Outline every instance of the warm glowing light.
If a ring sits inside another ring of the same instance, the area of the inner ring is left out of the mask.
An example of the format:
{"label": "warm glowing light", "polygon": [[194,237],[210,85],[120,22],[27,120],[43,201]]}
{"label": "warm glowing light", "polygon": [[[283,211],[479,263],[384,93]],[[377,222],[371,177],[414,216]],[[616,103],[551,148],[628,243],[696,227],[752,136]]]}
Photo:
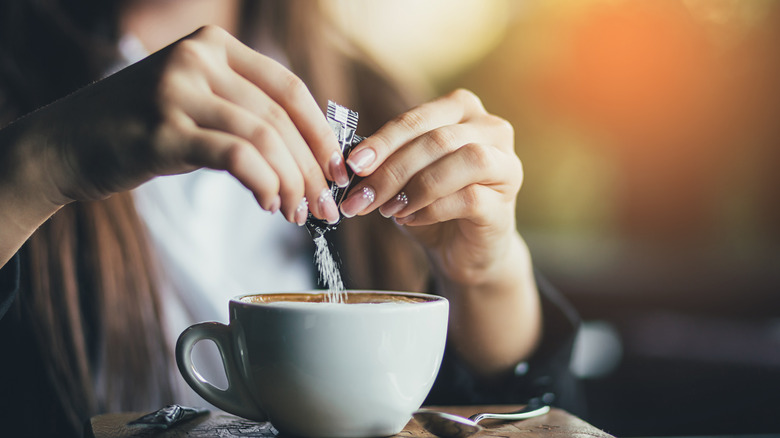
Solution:
{"label": "warm glowing light", "polygon": [[501,40],[507,28],[512,10],[518,6],[506,0],[392,0],[371,0],[359,1],[339,0],[325,3],[335,21],[353,38],[376,55],[387,67],[405,76],[434,81],[446,78],[478,59]]}

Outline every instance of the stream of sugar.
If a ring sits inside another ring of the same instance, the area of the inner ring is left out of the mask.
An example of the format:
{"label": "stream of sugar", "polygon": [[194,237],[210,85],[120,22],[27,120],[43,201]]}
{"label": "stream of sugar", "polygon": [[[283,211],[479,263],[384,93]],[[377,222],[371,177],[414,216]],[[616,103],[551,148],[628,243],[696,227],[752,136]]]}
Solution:
{"label": "stream of sugar", "polygon": [[330,303],[345,303],[347,293],[344,287],[338,265],[334,259],[324,235],[320,235],[314,239],[316,248],[314,260],[319,272],[320,281],[324,283],[328,288],[327,298]]}

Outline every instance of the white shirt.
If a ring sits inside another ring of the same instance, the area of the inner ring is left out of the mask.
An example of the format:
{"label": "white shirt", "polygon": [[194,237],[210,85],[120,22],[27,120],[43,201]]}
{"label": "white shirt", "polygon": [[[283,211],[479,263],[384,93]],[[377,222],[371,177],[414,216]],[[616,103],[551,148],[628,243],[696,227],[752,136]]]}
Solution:
{"label": "white shirt", "polygon": [[[272,215],[259,207],[250,192],[227,173],[203,169],[188,174],[156,178],[133,191],[137,209],[149,231],[161,273],[160,288],[165,331],[172,351],[179,334],[190,325],[204,321],[228,322],[228,301],[234,296],[250,293],[305,290],[315,287],[312,256],[307,246],[312,240],[305,229],[285,221],[281,214]],[[202,342],[196,347],[193,359],[201,374],[221,388],[226,386],[221,360],[212,343]],[[205,402],[192,392],[175,369],[170,374],[175,378],[177,402],[193,406],[204,406]]]}
{"label": "white shirt", "polygon": [[280,213],[271,214],[261,209],[250,192],[226,172],[202,169],[188,174],[158,177],[134,190],[133,194],[139,214],[149,230],[163,276],[164,294],[170,293],[186,302],[182,305],[192,317],[227,322],[227,303],[230,298],[241,294],[311,289],[314,285],[313,263],[310,252],[311,238],[304,228],[287,222]]}

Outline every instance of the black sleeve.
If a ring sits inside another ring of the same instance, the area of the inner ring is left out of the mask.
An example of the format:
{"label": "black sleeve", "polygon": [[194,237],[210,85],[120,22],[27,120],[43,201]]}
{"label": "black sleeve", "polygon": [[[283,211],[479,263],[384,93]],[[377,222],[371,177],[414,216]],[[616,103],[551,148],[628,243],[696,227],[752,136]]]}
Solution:
{"label": "black sleeve", "polygon": [[479,382],[454,353],[450,345],[446,348],[443,362],[436,381],[424,404],[429,405],[519,404],[525,404],[532,398],[537,397],[572,412],[582,412],[584,408],[577,382],[569,367],[574,339],[580,323],[577,313],[568,301],[538,273],[536,277],[540,294],[543,320],[543,335],[539,346],[530,359],[517,365],[512,373],[499,382],[489,385]]}
{"label": "black sleeve", "polygon": [[10,307],[18,293],[20,273],[20,267],[19,254],[17,253],[2,267],[0,269],[0,318],[2,318]]}

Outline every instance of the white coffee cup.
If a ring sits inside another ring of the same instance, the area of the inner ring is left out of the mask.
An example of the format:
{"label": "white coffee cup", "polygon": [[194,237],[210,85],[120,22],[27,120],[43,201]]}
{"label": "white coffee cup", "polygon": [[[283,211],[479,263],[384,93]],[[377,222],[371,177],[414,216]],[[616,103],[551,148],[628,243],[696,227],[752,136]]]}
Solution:
{"label": "white coffee cup", "polygon": [[[440,296],[402,292],[348,291],[348,305],[323,302],[326,293],[315,291],[306,293],[247,295],[234,298],[229,302],[230,324],[202,323],[191,326],[180,335],[176,348],[176,358],[180,372],[191,387],[207,401],[228,412],[253,420],[269,420],[283,434],[309,438],[390,436],[401,431],[425,399],[436,377],[441,363],[447,332],[448,302]],[[193,366],[191,355],[194,344],[205,339],[212,340],[221,352],[229,387],[222,391],[204,379]]]}

